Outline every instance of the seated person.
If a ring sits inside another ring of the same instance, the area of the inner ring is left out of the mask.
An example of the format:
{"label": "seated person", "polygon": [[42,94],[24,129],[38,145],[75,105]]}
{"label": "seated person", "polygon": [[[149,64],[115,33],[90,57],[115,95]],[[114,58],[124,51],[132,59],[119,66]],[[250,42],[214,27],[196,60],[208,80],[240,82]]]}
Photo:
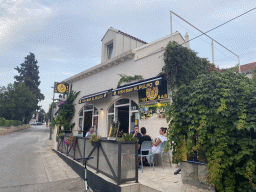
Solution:
{"label": "seated person", "polygon": [[[145,141],[151,141],[151,137],[148,135],[146,135],[146,128],[144,127],[141,128],[142,137],[139,139],[138,144],[138,152],[140,155],[140,148],[141,144]],[[141,153],[144,155],[149,154],[147,153],[149,152],[145,151]]]}
{"label": "seated person", "polygon": [[139,134],[139,127],[137,125],[134,127],[134,131],[130,132],[133,134],[133,137],[137,137],[138,139],[139,140],[142,136],[140,132]]}
{"label": "seated person", "polygon": [[89,137],[93,134],[94,130],[94,126],[93,128],[92,126],[86,134],[85,137]]}
{"label": "seated person", "polygon": [[155,142],[153,140],[152,145],[153,145],[152,148],[152,152],[153,154],[160,153],[160,144],[165,141],[167,141],[166,132],[167,128],[165,128],[161,127],[159,130],[159,134],[160,134],[157,138]]}
{"label": "seated person", "polygon": [[[140,155],[141,150],[140,152],[141,147],[141,144],[145,141],[151,141],[151,137],[148,135],[146,135],[146,129],[147,128],[143,127],[141,129],[142,136],[139,140],[138,145],[138,152]],[[143,150],[142,155],[147,155],[148,153],[148,151],[144,151]],[[149,165],[146,161],[146,159],[143,164],[144,165]]]}

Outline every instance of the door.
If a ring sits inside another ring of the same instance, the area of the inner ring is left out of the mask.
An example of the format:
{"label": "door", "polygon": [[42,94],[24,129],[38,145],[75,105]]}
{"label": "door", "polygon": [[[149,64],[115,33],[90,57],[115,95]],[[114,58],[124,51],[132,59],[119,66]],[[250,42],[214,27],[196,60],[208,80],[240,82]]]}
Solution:
{"label": "door", "polygon": [[129,106],[125,106],[121,107],[118,107],[118,120],[120,123],[119,131],[122,131],[124,133],[128,133],[129,129]]}
{"label": "door", "polygon": [[92,111],[87,111],[89,112],[84,112],[84,129],[83,136],[85,136],[86,132],[90,131],[89,130],[92,126]]}

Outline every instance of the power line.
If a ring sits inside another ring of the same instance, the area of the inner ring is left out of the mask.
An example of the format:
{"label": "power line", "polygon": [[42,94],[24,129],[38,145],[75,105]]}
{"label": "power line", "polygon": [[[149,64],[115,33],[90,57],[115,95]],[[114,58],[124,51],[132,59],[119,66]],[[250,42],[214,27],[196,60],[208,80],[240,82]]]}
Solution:
{"label": "power line", "polygon": [[[176,24],[177,24],[188,31],[190,33],[196,36],[196,34],[195,34],[188,29],[182,25],[176,20],[173,18],[173,22],[174,20]],[[236,59],[232,58],[229,56],[225,54],[220,50],[215,47],[213,48],[215,49],[227,57],[233,59],[231,60],[235,60]],[[205,40],[201,38],[198,39],[200,39],[206,43],[210,45],[212,43],[210,43]]]}
{"label": "power line", "polygon": [[181,45],[182,45],[195,39],[201,36],[206,34],[207,33],[216,29],[232,21],[248,13],[256,9],[256,7],[252,9],[234,18],[216,27],[210,30],[208,30],[208,31],[201,34],[196,37],[195,37],[184,43],[180,44]]}

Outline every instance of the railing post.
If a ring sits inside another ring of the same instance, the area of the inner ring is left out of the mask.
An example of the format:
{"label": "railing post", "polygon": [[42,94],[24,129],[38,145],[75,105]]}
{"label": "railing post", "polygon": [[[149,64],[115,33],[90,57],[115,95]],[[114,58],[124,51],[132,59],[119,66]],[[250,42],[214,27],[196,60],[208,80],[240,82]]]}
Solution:
{"label": "railing post", "polygon": [[117,180],[117,184],[120,185],[121,181],[121,144],[122,143],[118,142],[118,173]]}
{"label": "railing post", "polygon": [[85,150],[86,144],[86,140],[87,139],[83,138],[84,142],[84,147],[83,154],[83,158],[85,158]]}
{"label": "railing post", "polygon": [[138,142],[136,142],[135,147],[135,161],[136,165],[135,163],[135,168],[136,174],[135,172],[136,183],[138,183]]}
{"label": "railing post", "polygon": [[[99,171],[99,149],[101,146],[101,145],[97,147],[97,174]],[[100,142],[99,140],[100,144],[102,143]]]}
{"label": "railing post", "polygon": [[76,155],[75,151],[76,153],[77,140],[78,142],[77,137],[75,137],[75,142],[74,151],[74,155],[73,159],[75,159],[75,153]]}

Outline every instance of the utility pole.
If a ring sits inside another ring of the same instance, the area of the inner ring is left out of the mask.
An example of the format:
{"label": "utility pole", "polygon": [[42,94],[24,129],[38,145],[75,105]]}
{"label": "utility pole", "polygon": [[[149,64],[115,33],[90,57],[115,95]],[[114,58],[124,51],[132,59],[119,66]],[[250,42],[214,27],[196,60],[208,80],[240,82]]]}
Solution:
{"label": "utility pole", "polygon": [[[52,109],[51,112],[51,124],[53,120],[53,111],[54,103],[54,99],[55,93],[53,89],[53,100],[51,108]],[[50,133],[49,140],[52,140],[52,129],[53,129],[50,123]],[[54,87],[50,87],[53,88],[54,90]]]}

